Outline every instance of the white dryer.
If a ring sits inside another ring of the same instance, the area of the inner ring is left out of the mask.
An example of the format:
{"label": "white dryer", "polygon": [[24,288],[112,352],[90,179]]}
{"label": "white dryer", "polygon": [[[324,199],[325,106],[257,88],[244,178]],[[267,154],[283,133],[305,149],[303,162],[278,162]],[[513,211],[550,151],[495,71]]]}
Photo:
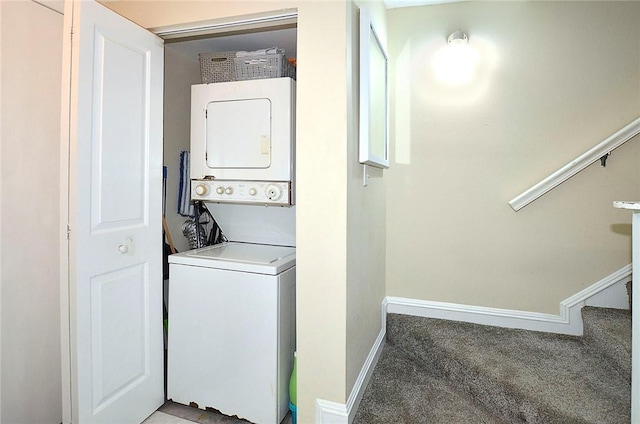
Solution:
{"label": "white dryer", "polygon": [[196,404],[200,409],[213,408],[227,415],[235,415],[255,423],[274,424],[280,423],[288,411],[288,384],[292,369],[295,344],[295,248],[291,247],[234,242],[206,247],[170,256],[170,281],[167,380],[167,398],[182,404]]}
{"label": "white dryer", "polygon": [[295,204],[295,81],[290,78],[268,78],[264,79],[193,85],[191,95],[191,152],[190,167],[192,200],[202,200],[210,202],[290,206]]}

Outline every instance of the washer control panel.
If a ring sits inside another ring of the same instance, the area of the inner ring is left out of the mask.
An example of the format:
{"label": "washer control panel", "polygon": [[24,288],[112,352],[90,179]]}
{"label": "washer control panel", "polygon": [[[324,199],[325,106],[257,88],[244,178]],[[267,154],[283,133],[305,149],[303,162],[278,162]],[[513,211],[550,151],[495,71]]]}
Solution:
{"label": "washer control panel", "polygon": [[247,181],[222,180],[191,180],[191,200],[198,200],[225,203],[245,203],[287,206],[291,205],[291,182],[283,182]]}

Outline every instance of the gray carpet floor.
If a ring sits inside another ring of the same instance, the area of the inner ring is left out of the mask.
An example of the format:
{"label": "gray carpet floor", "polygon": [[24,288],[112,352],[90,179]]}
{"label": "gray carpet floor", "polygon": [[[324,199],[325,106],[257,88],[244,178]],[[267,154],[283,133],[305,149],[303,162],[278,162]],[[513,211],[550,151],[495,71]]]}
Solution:
{"label": "gray carpet floor", "polygon": [[381,424],[394,423],[403,424],[426,423],[469,423],[469,417],[473,417],[475,423],[498,423],[502,422],[484,407],[475,403],[473,397],[459,390],[445,380],[428,374],[400,349],[390,344],[386,344],[376,367],[354,420],[354,424]]}
{"label": "gray carpet floor", "polygon": [[[630,423],[630,379],[625,370],[626,363],[630,363],[630,342],[631,320],[629,312],[585,310],[594,317],[585,316],[585,337],[576,337],[392,314],[387,318],[387,341],[355,417],[354,424],[401,423],[584,423],[603,424]],[[603,350],[599,344],[611,347]]]}

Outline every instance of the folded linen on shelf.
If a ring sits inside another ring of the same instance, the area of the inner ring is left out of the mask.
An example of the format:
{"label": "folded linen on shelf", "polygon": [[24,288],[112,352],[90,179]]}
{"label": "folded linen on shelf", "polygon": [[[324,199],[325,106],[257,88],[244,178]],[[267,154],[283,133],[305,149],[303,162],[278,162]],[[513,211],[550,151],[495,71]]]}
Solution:
{"label": "folded linen on shelf", "polygon": [[275,47],[270,47],[272,48],[261,49],[253,51],[236,51],[236,57],[240,58],[241,57],[262,56],[267,55],[284,54],[285,50],[281,48]]}

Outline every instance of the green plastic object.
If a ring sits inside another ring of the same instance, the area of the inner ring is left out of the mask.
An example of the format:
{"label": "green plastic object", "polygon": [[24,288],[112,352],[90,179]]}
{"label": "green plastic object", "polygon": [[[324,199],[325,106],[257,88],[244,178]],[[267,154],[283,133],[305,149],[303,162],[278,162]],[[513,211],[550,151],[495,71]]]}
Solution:
{"label": "green plastic object", "polygon": [[297,405],[297,376],[296,378],[297,370],[296,372],[297,365],[297,361],[296,352],[294,352],[293,368],[289,383],[289,398],[292,405]]}

